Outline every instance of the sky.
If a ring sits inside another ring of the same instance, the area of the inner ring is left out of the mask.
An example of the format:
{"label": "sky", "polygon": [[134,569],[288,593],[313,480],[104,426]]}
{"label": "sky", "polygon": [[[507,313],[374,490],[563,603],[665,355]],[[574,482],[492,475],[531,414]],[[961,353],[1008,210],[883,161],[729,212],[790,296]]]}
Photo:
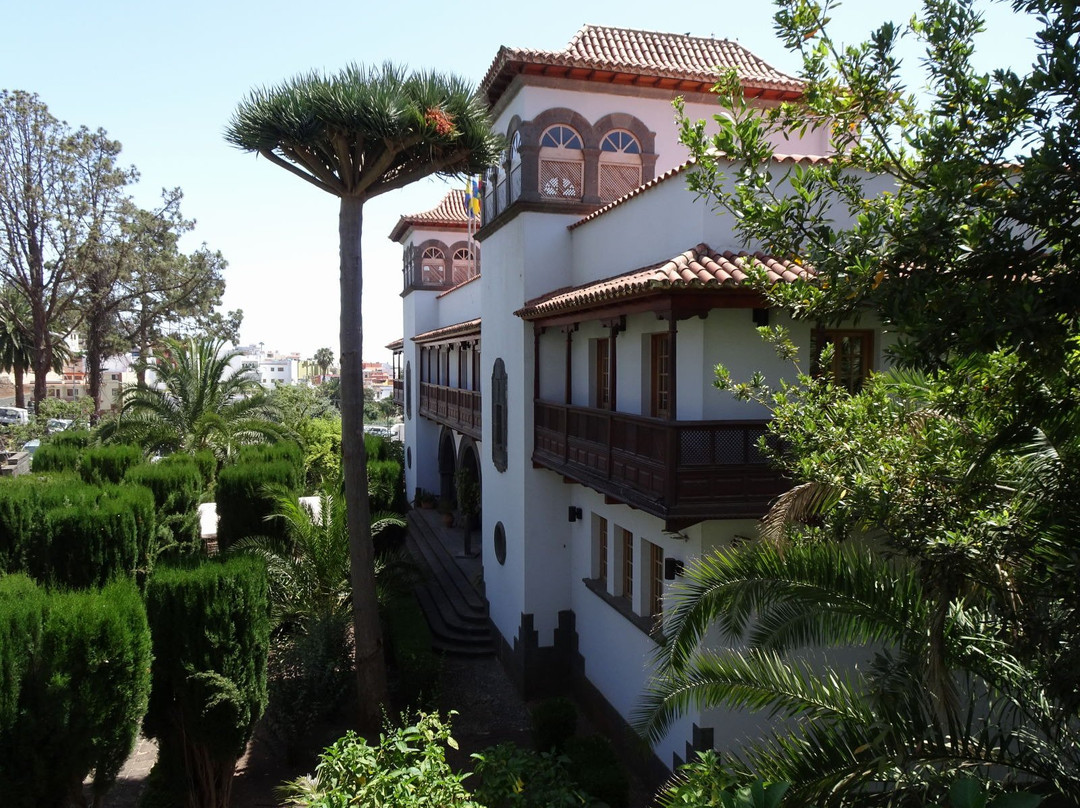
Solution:
{"label": "sky", "polygon": [[[337,200],[268,162],[227,145],[222,134],[235,108],[252,88],[270,85],[311,69],[334,72],[349,63],[399,62],[415,69],[438,69],[480,81],[500,46],[560,51],[584,23],[734,39],[783,71],[798,72],[797,57],[784,51],[773,32],[772,5],[764,0],[730,0],[645,2],[602,0],[577,3],[443,2],[379,2],[324,0],[310,4],[272,0],[188,0],[184,4],[134,0],[0,0],[0,17],[6,30],[0,50],[0,88],[35,92],[55,116],[71,124],[104,129],[123,144],[121,163],[137,167],[141,179],[131,192],[143,207],[153,208],[163,188],[183,188],[183,213],[198,223],[183,245],[189,252],[203,243],[226,256],[224,309],[244,309],[240,344],[264,343],[265,348],[309,357],[320,347],[338,348]],[[400,215],[432,209],[454,184],[434,179],[368,201],[364,210],[364,359],[389,361],[385,345],[401,336],[401,248],[387,237]],[[1005,3],[985,4],[989,30],[979,42],[979,68],[1007,64],[1022,70],[1033,58],[1034,21],[1015,18]],[[833,34],[842,42],[859,42],[884,19],[904,23],[919,6],[912,0],[851,0],[833,14]],[[908,80],[917,85],[917,51],[908,51]]]}

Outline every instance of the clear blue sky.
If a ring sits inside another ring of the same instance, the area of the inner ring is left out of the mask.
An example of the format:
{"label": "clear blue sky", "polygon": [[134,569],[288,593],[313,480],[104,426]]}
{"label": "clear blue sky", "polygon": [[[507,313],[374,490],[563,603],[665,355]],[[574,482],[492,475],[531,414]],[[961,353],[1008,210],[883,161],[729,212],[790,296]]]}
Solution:
{"label": "clear blue sky", "polygon": [[[184,213],[198,222],[188,250],[203,242],[227,257],[225,307],[245,310],[241,340],[310,356],[320,346],[338,347],[337,201],[268,162],[229,148],[221,134],[236,105],[250,89],[314,68],[333,71],[349,62],[376,63],[388,60],[456,72],[478,82],[500,46],[560,50],[583,23],[593,23],[735,39],[779,68],[795,73],[798,63],[778,45],[772,31],[772,5],[763,0],[553,3],[340,2],[286,3],[275,0],[190,0],[182,5],[128,0],[12,0],[3,7],[4,44],[0,51],[0,88],[35,91],[55,115],[71,124],[103,128],[123,143],[123,161],[140,169],[137,201],[150,208],[163,187],[181,186],[185,193]],[[450,186],[434,180],[376,199],[365,207],[363,251],[365,264],[365,359],[387,360],[384,345],[401,335],[400,248],[386,238],[399,215],[432,208]],[[1005,3],[986,6],[991,29],[979,47],[983,68],[1011,62],[1018,70],[1031,62],[1033,22],[1014,19]],[[911,0],[883,3],[853,0],[835,14],[836,32],[844,41],[859,41],[884,18],[903,23],[919,5]]]}

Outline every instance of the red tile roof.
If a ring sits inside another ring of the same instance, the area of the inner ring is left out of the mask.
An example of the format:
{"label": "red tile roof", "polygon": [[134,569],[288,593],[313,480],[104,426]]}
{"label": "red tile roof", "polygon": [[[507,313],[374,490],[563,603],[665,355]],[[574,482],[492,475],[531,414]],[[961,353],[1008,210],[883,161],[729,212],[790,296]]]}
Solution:
{"label": "red tile roof", "polygon": [[398,338],[384,347],[389,350],[393,352],[398,352],[402,350],[404,346],[403,338]]}
{"label": "red tile roof", "polygon": [[468,217],[465,201],[465,190],[457,189],[449,192],[435,208],[419,213],[401,216],[388,237],[393,241],[399,241],[410,226],[420,226],[435,229],[458,229],[465,230],[468,226]]}
{"label": "red tile roof", "polygon": [[514,314],[527,320],[536,319],[560,313],[590,308],[655,292],[701,289],[701,290],[737,289],[747,278],[748,263],[752,261],[764,267],[769,283],[786,282],[814,277],[813,270],[790,261],[775,258],[762,253],[730,252],[718,253],[704,243],[667,261],[628,273],[577,287],[557,291],[529,302]]}
{"label": "red tile roof", "polygon": [[466,337],[480,336],[481,318],[471,320],[443,327],[416,335],[411,339],[417,343],[426,343],[445,342]]}
{"label": "red tile roof", "polygon": [[[586,25],[574,37],[565,49],[555,52],[501,48],[480,85],[480,90],[493,105],[514,76],[524,72],[555,74],[612,81],[613,74],[651,79],[643,83],[667,87],[664,79],[702,84],[701,91],[715,83],[721,70],[735,68],[748,94],[773,94],[786,97],[798,97],[805,86],[799,79],[779,71],[734,41],[659,32]],[[570,73],[575,69],[589,71],[580,75]],[[686,89],[673,84],[671,88]]]}

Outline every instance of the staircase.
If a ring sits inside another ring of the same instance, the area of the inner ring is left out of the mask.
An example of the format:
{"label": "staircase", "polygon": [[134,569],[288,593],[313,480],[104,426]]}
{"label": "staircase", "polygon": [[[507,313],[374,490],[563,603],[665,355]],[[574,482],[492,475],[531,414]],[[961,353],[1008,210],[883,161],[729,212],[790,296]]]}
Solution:
{"label": "staircase", "polygon": [[[409,513],[406,546],[423,573],[424,581],[416,587],[417,597],[432,632],[432,646],[436,651],[459,656],[486,656],[494,653],[494,643],[488,617],[487,602],[470,581],[470,576],[457,561],[448,545],[445,529],[432,518],[434,511],[413,511]],[[480,565],[473,560],[465,565],[479,573]]]}

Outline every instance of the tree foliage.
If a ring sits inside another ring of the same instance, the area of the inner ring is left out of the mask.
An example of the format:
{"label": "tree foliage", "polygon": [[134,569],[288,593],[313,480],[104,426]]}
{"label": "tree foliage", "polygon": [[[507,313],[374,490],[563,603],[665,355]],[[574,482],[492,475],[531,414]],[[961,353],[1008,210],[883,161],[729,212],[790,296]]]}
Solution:
{"label": "tree foliage", "polygon": [[120,144],[108,138],[105,130],[73,129],[50,114],[45,104],[35,95],[21,91],[1,91],[0,96],[0,231],[0,279],[17,289],[29,305],[33,338],[33,363],[35,374],[35,402],[40,402],[46,395],[46,375],[53,362],[54,332],[69,333],[76,319],[76,294],[84,248],[99,239],[123,199],[123,188],[136,177],[134,169],[117,166]]}
{"label": "tree foliage", "polygon": [[222,341],[206,338],[196,338],[184,341],[164,339],[163,349],[152,366],[157,382],[155,387],[137,385],[126,387],[121,394],[121,417],[102,426],[102,438],[140,445],[148,452],[194,452],[209,449],[220,458],[229,457],[243,445],[276,441],[286,434],[275,421],[277,415],[256,377],[247,371],[234,371],[229,362],[239,355],[236,351],[225,351]]}
{"label": "tree foliage", "polygon": [[[892,373],[874,376],[857,395],[804,373],[795,384],[737,381],[718,368],[717,385],[770,407],[782,464],[798,483],[765,520],[762,532],[783,551],[762,544],[722,554],[697,566],[671,614],[649,710],[655,732],[690,704],[723,704],[767,710],[794,720],[720,765],[717,776],[745,784],[758,777],[791,782],[790,798],[840,805],[942,801],[960,771],[991,784],[991,790],[1025,788],[1080,802],[1080,764],[1075,755],[1080,706],[1077,531],[1080,517],[1074,494],[1080,468],[1078,286],[1074,255],[1080,187],[1072,168],[1080,157],[1077,36],[1080,20],[1071,4],[1049,0],[1014,0],[1014,11],[1038,15],[1037,60],[1029,72],[976,72],[971,62],[982,20],[969,0],[930,0],[907,26],[885,24],[864,44],[842,48],[829,36],[830,3],[779,0],[776,26],[787,45],[804,56],[804,99],[763,112],[750,108],[730,77],[717,86],[726,109],[711,136],[702,122],[683,121],[683,136],[696,160],[689,184],[732,216],[746,242],[814,267],[816,279],[762,290],[772,302],[816,323],[842,323],[870,313],[899,336]],[[835,153],[828,162],[773,161],[769,139],[813,126],[828,126]],[[875,663],[857,672],[807,664],[807,647],[865,643]],[[895,45],[905,35],[923,43],[927,95],[918,97],[903,85]],[[748,644],[744,653],[716,652],[704,640],[708,625]],[[800,356],[783,331],[765,330],[784,358]],[[868,540],[875,551],[848,546]]]}
{"label": "tree foliage", "polygon": [[496,160],[502,143],[491,131],[484,102],[461,77],[426,72],[410,74],[401,68],[387,63],[378,69],[349,65],[336,75],[302,74],[278,86],[253,90],[235,111],[225,138],[236,147],[259,155],[323,191],[339,197],[340,288],[341,292],[340,343],[343,468],[349,514],[356,664],[361,724],[372,731],[379,726],[380,707],[388,697],[375,590],[363,435],[362,346],[362,261],[360,248],[364,201],[431,175],[450,176],[478,172]]}

